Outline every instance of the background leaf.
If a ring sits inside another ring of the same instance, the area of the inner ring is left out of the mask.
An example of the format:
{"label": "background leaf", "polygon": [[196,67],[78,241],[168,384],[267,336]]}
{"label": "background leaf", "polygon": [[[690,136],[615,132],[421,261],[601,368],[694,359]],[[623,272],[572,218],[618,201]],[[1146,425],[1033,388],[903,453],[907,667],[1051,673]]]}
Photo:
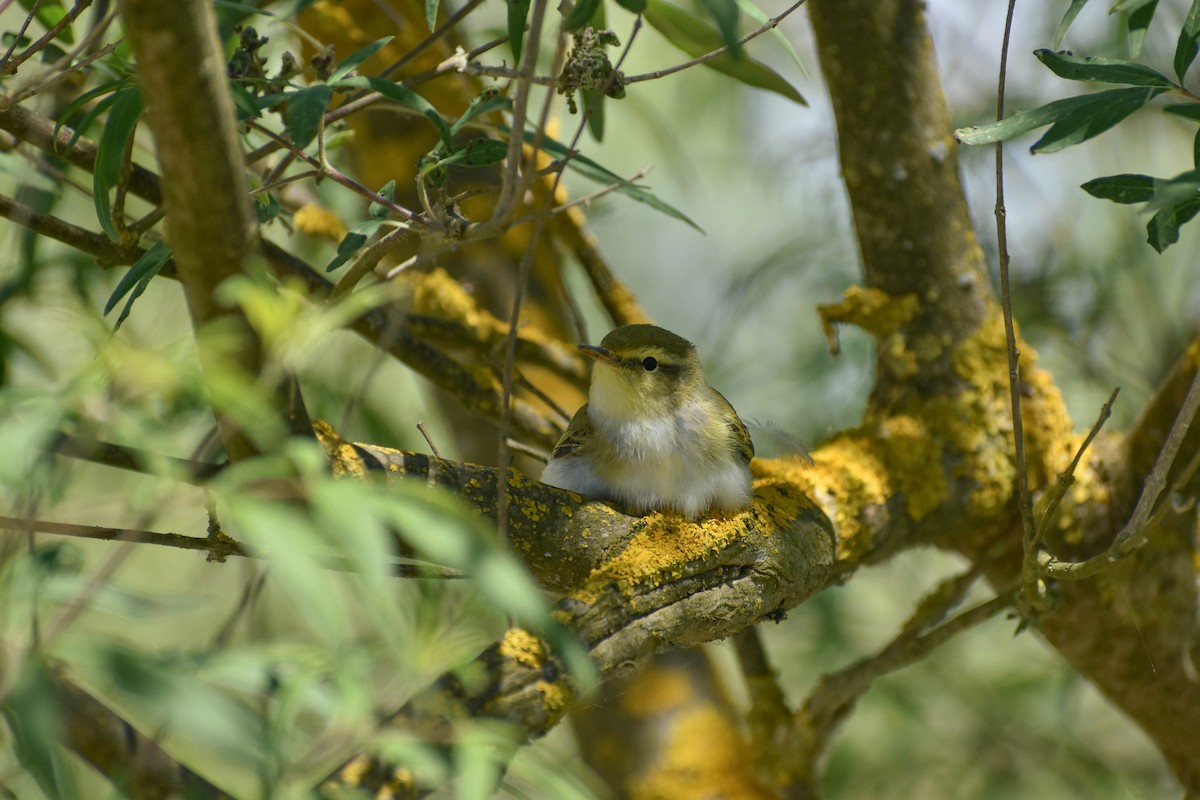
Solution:
{"label": "background leaf", "polygon": [[1067,32],[1080,12],[1089,0],[1072,0],[1070,5],[1059,24],[1056,30],[1054,38],[1054,47],[1058,48]]}
{"label": "background leaf", "polygon": [[142,294],[152,278],[157,274],[172,256],[171,248],[159,241],[139,257],[116,286],[105,305],[104,314],[107,316],[125,294],[130,293],[127,301],[114,325],[114,332],[119,329],[123,321],[127,318],[136,299]]}
{"label": "background leaf", "polygon": [[1188,69],[1194,60],[1200,48],[1200,0],[1194,0],[1181,28],[1173,61],[1173,65],[1178,78],[1182,82]]}
{"label": "background leaf", "polygon": [[96,167],[93,176],[94,203],[99,223],[103,231],[114,241],[120,241],[120,236],[113,223],[109,193],[119,180],[128,142],[134,134],[143,109],[140,91],[136,85],[129,85],[116,93],[103,131],[97,145]]}
{"label": "background leaf", "polygon": [[363,76],[352,78],[345,78],[335,82],[338,87],[366,88],[377,92],[392,101],[419,112],[432,122],[438,130],[443,143],[447,149],[452,149],[450,126],[429,101],[409,88],[382,78]]}
{"label": "background leaf", "polygon": [[522,56],[526,22],[532,0],[507,0],[507,29],[511,51],[516,64],[520,63]]}
{"label": "background leaf", "polygon": [[368,59],[388,43],[395,38],[389,35],[378,39],[360,48],[347,56],[330,75],[328,81],[332,83],[346,76]]}
{"label": "background leaf", "polygon": [[326,84],[316,84],[290,94],[284,116],[284,123],[296,147],[300,149],[306,148],[316,136],[323,116],[332,97],[333,87]]}
{"label": "background leaf", "polygon": [[1154,195],[1154,180],[1151,176],[1138,174],[1122,174],[1093,179],[1083,184],[1082,188],[1094,197],[1124,204],[1148,202]]}

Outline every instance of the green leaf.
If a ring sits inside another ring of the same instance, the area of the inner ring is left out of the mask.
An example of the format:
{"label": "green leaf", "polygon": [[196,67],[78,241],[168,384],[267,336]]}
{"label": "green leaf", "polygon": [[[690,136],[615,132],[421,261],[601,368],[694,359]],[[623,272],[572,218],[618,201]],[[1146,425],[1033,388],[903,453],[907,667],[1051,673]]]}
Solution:
{"label": "green leaf", "polygon": [[[373,219],[380,220],[386,219],[390,211],[386,206],[375,202],[369,204],[368,213]],[[393,178],[385,184],[376,192],[390,202],[394,202],[394,198],[396,182]]]}
{"label": "green leaf", "polygon": [[1198,129],[1193,142],[1193,159],[1194,167],[1200,170],[1200,129]]}
{"label": "green leaf", "polygon": [[1097,178],[1082,184],[1081,188],[1096,198],[1110,200],[1117,203],[1128,204],[1147,202],[1154,196],[1155,179],[1150,176],[1138,174],[1122,174]]}
{"label": "green leaf", "polygon": [[738,25],[740,16],[740,12],[736,0],[697,0],[712,17],[721,36],[723,44],[729,48],[730,55],[736,60],[740,60],[744,56],[744,51],[739,41]]}
{"label": "green leaf", "polygon": [[1171,80],[1154,69],[1135,62],[1095,57],[1081,57],[1045,49],[1035,50],[1035,56],[1058,76],[1071,80],[1089,81],[1169,88],[1174,88],[1175,84]]}
{"label": "green leaf", "polygon": [[[644,17],[647,23],[657,30],[674,45],[690,56],[698,57],[723,47],[723,42],[720,35],[711,24],[687,11],[664,0],[648,0]],[[778,93],[802,105],[807,105],[803,96],[772,68],[747,56],[737,61],[726,53],[704,62],[704,66],[719,71],[748,85]]]}
{"label": "green leaf", "polygon": [[453,149],[451,139],[452,134],[448,124],[428,100],[404,86],[397,84],[385,79],[374,77],[361,76],[353,78],[345,78],[338,81],[335,85],[339,87],[364,88],[375,91],[392,101],[421,113],[435,125],[447,150]]}
{"label": "green leaf", "polygon": [[1174,114],[1192,120],[1200,121],[1200,103],[1180,103],[1165,106],[1163,110],[1168,113]]}
{"label": "green leaf", "polygon": [[1159,87],[1114,89],[1055,101],[1031,110],[1017,112],[1002,120],[987,125],[963,127],[955,131],[955,139],[963,144],[978,145],[1010,140],[1028,132],[1047,125],[1053,125],[1050,132],[1033,147],[1034,151],[1050,152],[1083,141],[1104,131],[1164,91]]}
{"label": "green leaf", "polygon": [[507,29],[510,47],[513,54],[515,64],[520,64],[522,56],[526,22],[532,0],[507,0]]}
{"label": "green leaf", "polygon": [[1072,0],[1071,4],[1065,13],[1056,30],[1054,38],[1054,47],[1058,48],[1075,19],[1089,0]]}
{"label": "green leaf", "polygon": [[1139,56],[1150,24],[1153,18],[1157,6],[1158,0],[1135,0],[1124,5],[1130,10],[1128,21],[1128,25],[1130,48],[1131,55],[1135,58]]}
{"label": "green leaf", "polygon": [[1200,0],[1193,0],[1180,32],[1174,57],[1174,68],[1178,78],[1182,82],[1188,69],[1193,62],[1200,49]]}
{"label": "green leaf", "polygon": [[323,116],[332,97],[333,87],[326,84],[315,84],[290,94],[284,116],[284,123],[296,147],[300,149],[306,148],[316,136]]}
{"label": "green leaf", "polygon": [[8,666],[12,671],[0,709],[12,734],[12,748],[22,768],[33,776],[46,796],[70,800],[79,796],[70,763],[66,760],[62,744],[64,735],[58,689],[50,669],[36,657],[29,657],[22,662],[15,658]]}
{"label": "green leaf", "polygon": [[1101,95],[1109,95],[1055,123],[1031,148],[1031,152],[1055,152],[1088,140],[1106,131],[1147,104],[1165,90],[1157,87],[1121,89],[1098,93],[1090,97],[1097,98]]}
{"label": "green leaf", "polygon": [[327,266],[325,271],[330,272],[341,266],[351,259],[357,252],[378,229],[383,220],[372,219],[359,224],[350,229],[339,243],[335,257]]}
{"label": "green leaf", "polygon": [[152,278],[160,272],[162,268],[172,256],[172,248],[160,242],[155,244],[138,258],[119,282],[106,302],[103,314],[107,315],[128,292],[129,297],[114,325],[113,331],[117,331],[128,316],[135,301],[142,294]]}
{"label": "green leaf", "polygon": [[84,134],[97,117],[110,107],[115,98],[115,93],[129,83],[129,79],[119,79],[105,83],[80,95],[69,103],[58,116],[53,133],[55,142],[63,125],[71,124],[71,118],[81,109],[98,96],[108,93],[113,93],[96,104],[73,125],[73,133],[67,145],[61,152],[65,154],[70,152],[80,136]]}
{"label": "green leaf", "polygon": [[636,14],[640,14],[644,12],[647,6],[646,0],[617,0],[618,4],[629,11]]}
{"label": "green leaf", "polygon": [[[590,179],[602,184],[617,184],[617,192],[687,224],[699,232],[704,230],[682,212],[658,198],[646,187],[630,182],[591,159],[579,153],[575,153],[567,163],[569,168]],[[570,151],[565,145],[549,136],[542,136],[540,148],[557,159],[565,159]],[[533,131],[525,131],[523,138],[526,143],[532,144],[536,138]],[[506,133],[510,133],[507,128],[500,128]]]}
{"label": "green leaf", "polygon": [[1176,206],[1158,211],[1147,225],[1148,236],[1147,241],[1155,250],[1161,254],[1172,244],[1177,243],[1179,236],[1179,227],[1194,218],[1200,211],[1200,198],[1185,201]]}
{"label": "green leaf", "polygon": [[425,0],[424,6],[425,16],[428,28],[431,32],[435,28],[439,4],[439,0]]}
{"label": "green leaf", "polygon": [[507,156],[508,144],[502,141],[484,138],[478,138],[470,140],[448,157],[439,161],[439,165],[457,164],[470,167],[484,166],[501,162]]}
{"label": "green leaf", "polygon": [[143,109],[140,91],[136,85],[129,85],[116,93],[103,131],[97,145],[97,155],[93,179],[94,202],[100,226],[113,241],[119,241],[119,235],[113,222],[109,195],[109,191],[117,184],[125,158],[126,146],[133,136]]}
{"label": "green leaf", "polygon": [[580,93],[588,129],[597,143],[603,140],[605,125],[605,105],[606,95],[601,91],[593,89],[584,89]]}
{"label": "green leaf", "polygon": [[255,98],[240,82],[231,80],[229,83],[230,93],[236,109],[238,123],[250,119],[258,119],[261,115],[261,110]]}
{"label": "green leaf", "polygon": [[456,134],[464,128],[472,119],[495,110],[509,110],[512,106],[512,99],[500,94],[498,89],[488,87],[472,100],[465,111],[450,127],[450,134]]}
{"label": "green leaf", "polygon": [[565,22],[565,26],[568,31],[574,32],[580,30],[587,25],[600,6],[602,0],[577,0]]}
{"label": "green leaf", "polygon": [[[356,50],[344,59],[330,75],[328,82],[332,83],[346,76],[391,41],[395,37],[389,35],[376,40]],[[436,2],[434,2],[435,11],[436,13]]]}

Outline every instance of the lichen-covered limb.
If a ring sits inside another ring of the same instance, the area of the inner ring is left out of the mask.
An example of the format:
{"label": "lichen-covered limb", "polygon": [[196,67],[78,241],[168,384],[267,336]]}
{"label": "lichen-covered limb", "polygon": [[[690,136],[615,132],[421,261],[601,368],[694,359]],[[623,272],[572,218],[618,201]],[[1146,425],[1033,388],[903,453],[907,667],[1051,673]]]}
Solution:
{"label": "lichen-covered limb", "polygon": [[[886,552],[894,537],[935,541],[956,548],[981,567],[996,585],[1010,586],[1021,565],[1022,535],[1017,507],[1007,360],[1000,313],[992,293],[959,180],[951,125],[925,20],[925,4],[915,0],[812,0],[809,4],[822,67],[837,117],[841,163],[853,211],[867,285],[862,296],[846,298],[861,309],[878,344],[877,380],[862,428],[834,438],[845,460],[913,467],[906,478],[898,469],[865,469],[860,485],[874,497],[875,515],[891,521],[866,525],[869,517],[834,514],[842,550]],[[1169,513],[1137,555],[1089,580],[1057,585],[1055,607],[1033,622],[1049,642],[1155,739],[1188,793],[1200,793],[1200,684],[1195,682],[1197,571],[1194,516]],[[1195,357],[1191,366],[1177,368],[1122,448],[1114,434],[1101,434],[1086,455],[1046,540],[1059,558],[1081,559],[1107,548],[1125,522],[1190,383]],[[1049,374],[1038,368],[1033,350],[1018,339],[1022,417],[1025,425],[1028,479],[1036,502],[1064,468],[1080,440]],[[1172,470],[1186,469],[1198,447],[1193,430]],[[903,505],[891,494],[899,488]]]}
{"label": "lichen-covered limb", "polygon": [[[663,650],[721,639],[766,619],[773,619],[828,585],[834,574],[834,540],[827,519],[794,488],[766,478],[757,483],[754,504],[739,516],[693,523],[660,515],[632,519],[608,510],[594,519],[621,533],[622,545],[600,563],[558,603],[556,618],[579,635],[602,675],[619,674]],[[545,644],[521,631],[511,631],[465,669],[446,675],[394,715],[390,723],[444,740],[452,721],[472,717],[498,717],[515,725],[523,738],[535,738],[557,723],[576,698],[571,679]],[[353,760],[330,779],[333,783],[394,792],[410,790],[396,775],[409,775],[366,756]],[[559,493],[567,503],[552,518],[548,509],[538,525],[525,531],[531,536],[550,534],[578,544],[589,540],[588,515],[565,511],[576,502],[569,493]],[[516,475],[509,480],[515,506],[522,503],[522,484]],[[536,576],[554,569],[550,563],[536,565],[542,554],[529,553]],[[362,447],[339,445],[350,460]],[[520,550],[522,535],[515,530],[510,536]],[[396,467],[413,475],[416,469]]]}

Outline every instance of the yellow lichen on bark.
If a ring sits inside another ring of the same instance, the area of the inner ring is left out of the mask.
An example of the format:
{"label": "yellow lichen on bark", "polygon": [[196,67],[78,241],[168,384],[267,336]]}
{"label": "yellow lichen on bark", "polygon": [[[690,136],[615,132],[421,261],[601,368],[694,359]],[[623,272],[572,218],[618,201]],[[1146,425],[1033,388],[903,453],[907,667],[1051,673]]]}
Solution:
{"label": "yellow lichen on bark", "polygon": [[328,422],[319,419],[313,421],[313,431],[318,441],[324,449],[330,461],[331,472],[336,476],[348,475],[359,478],[365,478],[367,473],[367,467],[353,445],[343,440]]}
{"label": "yellow lichen on bark", "polygon": [[594,603],[607,588],[614,585],[626,592],[637,586],[655,586],[682,577],[685,565],[702,559],[726,546],[744,531],[743,514],[755,513],[754,508],[764,502],[756,497],[751,509],[729,518],[711,518],[696,523],[679,516],[655,513],[645,517],[643,527],[631,540],[623,551],[594,570],[583,587],[575,595],[581,602]]}
{"label": "yellow lichen on bark", "polygon": [[505,633],[499,644],[499,653],[504,657],[531,668],[540,669],[545,662],[546,654],[543,642],[530,632],[520,628],[509,628]]}
{"label": "yellow lichen on bark", "polygon": [[942,465],[942,445],[940,440],[931,435],[928,425],[920,419],[906,415],[897,415],[882,420],[876,428],[881,457],[893,479],[896,488],[906,498],[908,514],[913,521],[920,521],[950,497],[950,491]]}
{"label": "yellow lichen on bark", "polygon": [[315,203],[308,203],[296,210],[293,216],[293,223],[297,229],[306,234],[327,239],[336,243],[340,242],[347,233],[346,225],[336,213]]}

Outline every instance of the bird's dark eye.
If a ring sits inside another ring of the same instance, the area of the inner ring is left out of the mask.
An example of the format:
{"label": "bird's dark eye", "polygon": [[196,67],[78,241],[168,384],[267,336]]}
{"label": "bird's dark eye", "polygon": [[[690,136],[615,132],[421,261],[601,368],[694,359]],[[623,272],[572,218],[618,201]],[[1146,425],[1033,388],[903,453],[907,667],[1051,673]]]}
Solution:
{"label": "bird's dark eye", "polygon": [[648,372],[652,372],[656,370],[658,366],[658,363],[656,359],[652,357],[645,357],[641,363],[642,367]]}

